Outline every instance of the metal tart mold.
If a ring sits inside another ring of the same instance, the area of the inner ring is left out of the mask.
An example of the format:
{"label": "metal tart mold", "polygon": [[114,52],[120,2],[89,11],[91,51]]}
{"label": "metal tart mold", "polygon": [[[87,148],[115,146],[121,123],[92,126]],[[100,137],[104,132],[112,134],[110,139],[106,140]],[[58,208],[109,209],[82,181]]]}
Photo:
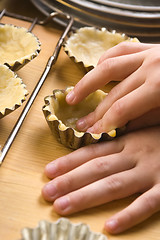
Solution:
{"label": "metal tart mold", "polygon": [[39,54],[40,50],[40,45],[41,45],[38,39],[33,33],[29,32],[26,28],[22,27],[18,27],[13,25],[7,24],[0,24],[0,64],[4,64],[8,66],[11,70],[16,71],[18,70],[33,59]]}
{"label": "metal tart mold", "polygon": [[111,140],[115,138],[116,134],[116,130],[106,133],[95,134],[87,132],[81,132],[76,128],[76,124],[77,120],[95,110],[99,103],[106,97],[107,93],[103,92],[102,90],[98,90],[94,92],[87,97],[80,103],[73,106],[67,104],[66,100],[66,96],[74,87],[68,87],[64,90],[58,89],[54,90],[52,95],[45,97],[45,104],[42,109],[46,120],[52,132],[64,146],[74,149],[77,149],[84,146],[102,141]]}
{"label": "metal tart mold", "polygon": [[76,223],[76,224],[71,222],[66,218],[61,218],[54,222],[50,222],[45,220],[41,220],[38,225],[38,226],[34,228],[30,228],[26,227],[27,228],[22,229],[21,234],[22,236],[21,240],[36,240],[53,239],[58,240],[65,239],[76,240],[80,239],[89,240],[108,240],[107,236],[101,233],[98,233],[91,231],[88,225],[84,223]]}
{"label": "metal tart mold", "polygon": [[10,68],[5,65],[0,65],[0,118],[2,118],[12,112],[16,109],[21,106],[24,101],[26,100],[26,96],[28,95],[28,92],[25,85],[22,81],[22,79],[17,76]]}
{"label": "metal tart mold", "polygon": [[131,38],[126,35],[127,34],[122,33],[122,34],[115,31],[116,30],[109,31],[105,28],[85,27],[83,27],[73,31],[72,30],[66,38],[63,46],[64,50],[71,59],[82,68],[83,67],[87,72],[94,68],[97,64],[99,59],[104,52],[110,48],[124,41],[134,42],[138,42],[140,41],[136,38]]}

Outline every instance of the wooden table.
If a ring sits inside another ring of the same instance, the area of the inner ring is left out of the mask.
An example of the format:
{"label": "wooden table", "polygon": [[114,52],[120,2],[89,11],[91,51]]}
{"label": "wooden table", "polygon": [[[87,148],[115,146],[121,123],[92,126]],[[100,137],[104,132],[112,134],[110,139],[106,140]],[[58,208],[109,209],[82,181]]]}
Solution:
{"label": "wooden table", "polygon": [[[48,180],[43,173],[45,165],[56,158],[71,152],[71,150],[66,148],[58,142],[51,133],[45,120],[42,111],[42,107],[44,104],[44,97],[51,94],[53,89],[58,88],[62,89],[68,86],[75,85],[81,78],[84,74],[68,57],[62,50],[56,64],[52,69],[46,81],[37,97],[18,134],[0,169],[0,239],[9,240],[21,239],[20,230],[25,227],[35,227],[40,220],[45,219],[51,221],[56,221],[60,216],[54,212],[52,205],[44,200],[41,196],[41,188]],[[62,33],[61,28],[53,26],[43,27],[37,25],[32,32],[39,38],[42,44],[39,56],[17,72],[27,86],[28,91],[31,92],[39,79],[42,73],[47,60],[52,53],[59,37]],[[74,223],[83,222],[88,224],[93,231],[98,232],[103,232],[103,225],[105,220],[128,205],[134,200],[136,196],[131,197],[109,203],[102,206],[80,212],[67,217]],[[117,236],[107,235],[110,240],[160,240],[160,213],[157,213],[145,222]],[[23,108],[22,106],[14,112],[0,120],[0,145],[3,146],[8,136]],[[3,17],[3,23],[11,23],[20,26],[28,27],[31,24],[19,20]]]}

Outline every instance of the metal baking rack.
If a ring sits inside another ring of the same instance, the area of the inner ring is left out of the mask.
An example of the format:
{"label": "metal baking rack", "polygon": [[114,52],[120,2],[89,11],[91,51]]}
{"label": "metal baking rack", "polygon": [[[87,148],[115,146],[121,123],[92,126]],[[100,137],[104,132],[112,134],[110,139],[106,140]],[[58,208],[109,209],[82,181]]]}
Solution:
{"label": "metal baking rack", "polygon": [[49,73],[52,67],[56,62],[61,48],[65,38],[72,26],[74,21],[72,17],[70,15],[59,12],[53,12],[48,15],[44,20],[38,20],[38,18],[37,17],[33,18],[28,17],[9,12],[4,9],[0,14],[0,19],[4,18],[2,17],[4,16],[11,17],[22,20],[26,21],[31,22],[31,25],[28,30],[30,33],[36,24],[43,25],[44,25],[52,21],[55,17],[59,17],[64,19],[68,22],[61,36],[58,41],[53,53],[49,58],[46,64],[43,72],[40,78],[32,92],[16,123],[13,128],[6,141],[1,151],[0,152],[0,167],[4,160],[10,148],[20,129],[33,103],[39,92]]}

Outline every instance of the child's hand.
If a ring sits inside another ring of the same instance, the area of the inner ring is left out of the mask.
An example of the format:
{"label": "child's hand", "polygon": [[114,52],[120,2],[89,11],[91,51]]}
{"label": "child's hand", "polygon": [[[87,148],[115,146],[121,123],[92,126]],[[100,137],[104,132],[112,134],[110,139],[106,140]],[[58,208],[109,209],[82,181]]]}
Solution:
{"label": "child's hand", "polygon": [[45,172],[48,177],[52,179],[48,184],[44,186],[42,193],[45,199],[54,203],[54,207],[57,212],[62,215],[66,215],[112,201],[118,199],[124,198],[135,193],[141,193],[141,195],[129,206],[106,221],[105,228],[109,233],[119,233],[141,222],[160,210],[160,152],[159,148],[160,144],[160,126],[152,128],[130,133],[113,141],[88,146],[75,151],[68,155],[60,158],[50,163],[46,167]]}
{"label": "child's hand", "polygon": [[118,127],[122,127],[131,120],[135,119],[156,108],[160,107],[160,45],[136,43],[127,43],[125,42],[118,45],[107,51],[100,59],[97,67],[84,76],[77,84],[72,92],[67,95],[66,100],[69,104],[76,104],[86,97],[87,95],[111,81],[122,81],[110,91],[108,95],[97,108],[94,112],[83,118],[78,121],[77,124],[78,129],[82,131],[87,131],[96,133],[107,132]]}

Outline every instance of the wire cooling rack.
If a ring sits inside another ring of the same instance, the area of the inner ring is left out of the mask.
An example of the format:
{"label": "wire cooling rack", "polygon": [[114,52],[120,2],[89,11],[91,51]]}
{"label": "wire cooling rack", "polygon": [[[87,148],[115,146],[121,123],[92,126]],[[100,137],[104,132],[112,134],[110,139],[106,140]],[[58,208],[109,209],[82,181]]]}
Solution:
{"label": "wire cooling rack", "polygon": [[26,117],[38,94],[48,75],[52,67],[56,62],[61,48],[63,43],[64,39],[68,33],[72,26],[74,21],[72,17],[70,15],[58,12],[53,12],[48,15],[44,20],[39,20],[37,17],[33,18],[28,17],[9,12],[4,9],[4,10],[1,11],[0,16],[0,20],[2,20],[4,16],[10,17],[26,21],[31,22],[31,24],[28,30],[29,31],[31,32],[36,24],[43,25],[47,24],[48,23],[54,19],[55,17],[59,17],[65,19],[66,22],[67,20],[67,24],[61,36],[58,41],[53,53],[49,58],[46,64],[43,72],[41,76],[31,94],[17,121],[14,126],[7,139],[0,153],[0,165],[2,164],[10,148],[20,129]]}

